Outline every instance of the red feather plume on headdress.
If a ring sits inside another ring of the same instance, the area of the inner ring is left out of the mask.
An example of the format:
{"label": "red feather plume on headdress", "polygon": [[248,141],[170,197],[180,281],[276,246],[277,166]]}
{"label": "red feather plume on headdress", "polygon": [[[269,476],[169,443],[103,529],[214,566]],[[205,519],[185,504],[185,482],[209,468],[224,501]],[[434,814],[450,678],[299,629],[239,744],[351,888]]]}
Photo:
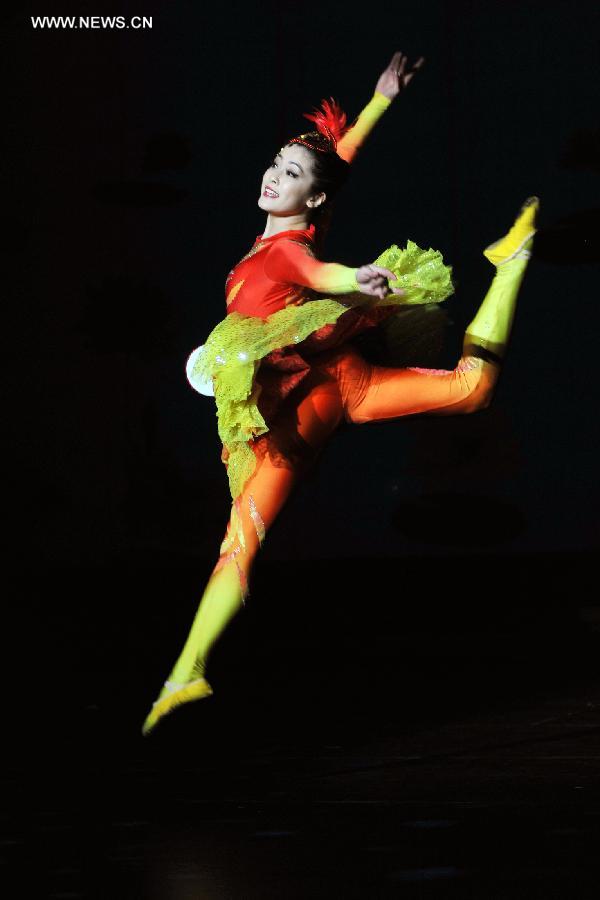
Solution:
{"label": "red feather plume on headdress", "polygon": [[321,101],[321,109],[315,109],[313,113],[303,113],[304,117],[314,122],[319,133],[332,142],[334,152],[336,149],[337,143],[349,129],[346,125],[347,121],[347,117],[345,113],[334,99],[330,97],[329,101],[325,99]]}

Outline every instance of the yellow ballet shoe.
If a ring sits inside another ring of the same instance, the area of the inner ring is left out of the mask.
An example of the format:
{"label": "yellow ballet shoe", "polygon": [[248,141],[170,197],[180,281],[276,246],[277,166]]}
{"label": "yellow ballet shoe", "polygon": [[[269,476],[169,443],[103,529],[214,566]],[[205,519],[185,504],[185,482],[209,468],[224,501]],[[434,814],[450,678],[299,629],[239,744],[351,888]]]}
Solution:
{"label": "yellow ballet shoe", "polygon": [[525,201],[518,216],[510,230],[506,235],[486,248],[483,252],[485,257],[496,266],[500,265],[518,256],[525,258],[530,256],[529,248],[524,247],[536,232],[535,219],[540,203],[539,197],[533,196]]}
{"label": "yellow ballet shoe", "polygon": [[157,701],[154,702],[151,710],[142,727],[142,733],[145,737],[150,733],[159,721],[163,717],[180,705],[207,697],[213,694],[213,689],[203,676],[190,682],[182,683],[167,681]]}

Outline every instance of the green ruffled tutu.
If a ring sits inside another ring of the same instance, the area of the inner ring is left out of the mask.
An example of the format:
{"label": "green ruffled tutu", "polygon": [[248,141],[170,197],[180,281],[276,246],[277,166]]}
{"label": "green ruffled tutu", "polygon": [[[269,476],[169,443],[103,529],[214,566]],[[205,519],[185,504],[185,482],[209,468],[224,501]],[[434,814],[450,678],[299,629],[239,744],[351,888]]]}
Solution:
{"label": "green ruffled tutu", "polygon": [[319,328],[333,323],[350,308],[361,306],[366,308],[440,303],[453,293],[452,269],[444,264],[441,254],[434,249],[423,250],[410,240],[404,250],[395,245],[386,249],[372,264],[391,269],[397,277],[391,286],[403,288],[405,295],[388,294],[383,300],[360,293],[341,295],[342,299],[322,298],[277,311],[265,319],[231,313],[212,330],[190,373],[200,381],[212,381],[217,408],[219,436],[228,453],[228,474],[231,496],[235,500],[254,471],[256,460],[250,441],[270,430],[257,406],[260,389],[255,377],[262,359],[274,350],[299,344]]}

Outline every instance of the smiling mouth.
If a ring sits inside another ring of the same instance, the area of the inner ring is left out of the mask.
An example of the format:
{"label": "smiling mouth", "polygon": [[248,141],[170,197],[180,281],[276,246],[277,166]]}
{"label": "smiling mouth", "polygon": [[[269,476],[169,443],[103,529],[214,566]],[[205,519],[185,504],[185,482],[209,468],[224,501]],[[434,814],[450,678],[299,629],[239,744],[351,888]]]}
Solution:
{"label": "smiling mouth", "polygon": [[263,196],[271,198],[278,198],[279,194],[270,188],[266,187],[263,192]]}

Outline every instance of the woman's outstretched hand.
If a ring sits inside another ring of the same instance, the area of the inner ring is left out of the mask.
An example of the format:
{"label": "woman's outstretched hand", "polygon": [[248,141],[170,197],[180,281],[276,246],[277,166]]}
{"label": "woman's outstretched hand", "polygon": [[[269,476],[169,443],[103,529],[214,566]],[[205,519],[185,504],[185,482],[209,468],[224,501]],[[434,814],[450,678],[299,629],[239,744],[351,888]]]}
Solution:
{"label": "woman's outstretched hand", "polygon": [[390,292],[401,296],[405,294],[405,290],[390,287],[389,282],[397,280],[396,275],[389,269],[375,265],[368,264],[357,269],[355,277],[361,293],[384,299]]}
{"label": "woman's outstretched hand", "polygon": [[377,83],[375,90],[383,94],[390,99],[394,99],[397,95],[405,89],[416,72],[420,69],[424,62],[424,57],[420,57],[411,67],[408,67],[408,58],[400,51],[396,51],[389,64],[380,77]]}

